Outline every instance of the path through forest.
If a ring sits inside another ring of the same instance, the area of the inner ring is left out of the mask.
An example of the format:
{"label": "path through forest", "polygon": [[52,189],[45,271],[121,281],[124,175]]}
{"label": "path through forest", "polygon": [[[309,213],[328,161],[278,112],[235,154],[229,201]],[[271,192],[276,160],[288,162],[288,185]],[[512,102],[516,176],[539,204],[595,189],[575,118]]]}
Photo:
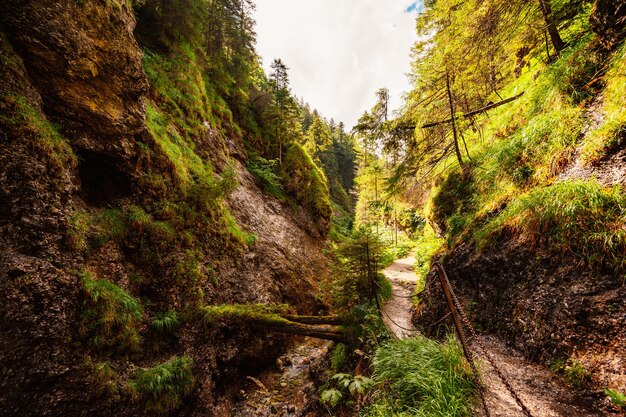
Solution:
{"label": "path through forest", "polygon": [[[553,374],[543,367],[529,362],[516,351],[508,347],[496,337],[489,335],[479,335],[480,339],[497,365],[535,417],[584,417],[609,416],[588,404],[592,401],[583,401],[576,396],[576,391],[565,385]],[[392,282],[393,294],[383,308],[383,319],[390,331],[398,338],[407,338],[417,332],[411,321],[412,302],[410,298],[418,279],[413,268],[415,262],[414,251],[406,257],[398,260],[382,272]],[[474,345],[473,351],[477,359],[486,390],[486,397],[491,417],[508,417],[523,416],[522,412],[483,355]],[[478,408],[475,414],[484,416],[482,409]]]}

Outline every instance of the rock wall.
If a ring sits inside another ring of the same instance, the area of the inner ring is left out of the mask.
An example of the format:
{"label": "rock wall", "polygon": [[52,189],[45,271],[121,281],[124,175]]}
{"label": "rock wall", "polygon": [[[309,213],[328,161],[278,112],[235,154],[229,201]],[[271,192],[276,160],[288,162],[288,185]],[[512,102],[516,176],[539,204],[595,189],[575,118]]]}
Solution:
{"label": "rock wall", "polygon": [[[567,254],[556,257],[529,243],[505,238],[478,252],[469,242],[460,244],[441,260],[457,293],[463,301],[465,309],[478,330],[496,334],[505,342],[539,363],[546,365],[559,358],[576,358],[590,374],[595,392],[601,393],[606,386],[623,391],[626,387],[626,369],[622,360],[626,355],[626,351],[622,342],[626,336],[626,330],[622,324],[626,313],[626,290],[620,277],[586,267],[581,261]],[[430,284],[420,297],[422,301],[413,321],[428,334],[436,335],[452,324],[449,320],[438,321],[449,312],[434,269],[429,274]]]}
{"label": "rock wall", "polygon": [[[147,194],[139,171],[147,167],[167,177],[168,168],[146,160],[141,148],[154,141],[146,129],[145,116],[148,86],[142,67],[142,53],[134,37],[135,17],[125,1],[57,1],[20,0],[0,3],[0,297],[0,414],[28,416],[91,415],[154,415],[125,391],[105,392],[92,364],[103,361],[111,364],[122,381],[136,369],[161,363],[175,355],[193,358],[194,389],[170,415],[227,415],[242,374],[273,361],[290,342],[283,335],[265,334],[244,327],[204,326],[198,318],[188,317],[169,338],[165,346],[160,346],[148,329],[154,311],[151,302],[178,309],[185,300],[173,296],[175,283],[161,279],[159,271],[136,262],[136,249],[112,240],[89,250],[79,249],[70,234],[77,210],[91,214],[122,204],[140,204]],[[327,274],[324,238],[310,233],[310,216],[298,207],[291,207],[263,194],[244,165],[246,158],[240,138],[229,138],[240,186],[225,201],[240,227],[256,235],[256,243],[230,253],[219,235],[205,237],[216,250],[200,254],[214,261],[213,279],[201,282],[201,300],[205,305],[227,303],[289,303],[303,313],[314,313],[326,307],[318,298],[318,284]],[[122,287],[144,303],[144,318],[139,327],[143,342],[139,352],[105,353],[92,349],[79,334],[84,295],[77,271],[87,270]],[[226,148],[217,135],[197,138],[200,155],[210,155],[213,148]],[[138,285],[132,280],[140,274],[151,284]],[[224,162],[213,161],[218,168]]]}

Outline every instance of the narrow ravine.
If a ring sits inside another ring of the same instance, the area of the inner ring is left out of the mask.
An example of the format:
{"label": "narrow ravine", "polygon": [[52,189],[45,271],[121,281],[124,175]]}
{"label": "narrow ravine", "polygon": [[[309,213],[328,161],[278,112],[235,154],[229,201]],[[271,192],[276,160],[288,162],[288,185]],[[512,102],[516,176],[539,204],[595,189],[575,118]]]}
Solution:
{"label": "narrow ravine", "polygon": [[[534,417],[590,417],[610,415],[587,405],[592,402],[577,397],[577,391],[562,383],[555,375],[545,368],[525,360],[519,352],[506,346],[500,339],[491,335],[479,335],[480,339],[492,358],[531,412]],[[412,306],[411,295],[418,280],[413,268],[415,262],[414,251],[406,257],[398,260],[383,271],[392,284],[392,295],[383,308],[383,320],[394,336],[400,339],[407,338],[418,333],[411,320]],[[523,416],[522,412],[474,341],[471,349],[477,358],[485,390],[485,394],[491,417],[506,417]],[[481,416],[485,415],[481,407],[477,407],[475,413]]]}

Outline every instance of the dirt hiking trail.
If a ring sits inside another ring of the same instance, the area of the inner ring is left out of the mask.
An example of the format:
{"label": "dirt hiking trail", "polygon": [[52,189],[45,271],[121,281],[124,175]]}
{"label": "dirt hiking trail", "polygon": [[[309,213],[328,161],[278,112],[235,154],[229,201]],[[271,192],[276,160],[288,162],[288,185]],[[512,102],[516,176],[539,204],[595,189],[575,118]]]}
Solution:
{"label": "dirt hiking trail", "polygon": [[[576,396],[577,392],[563,383],[558,378],[545,368],[525,360],[520,353],[508,347],[494,335],[478,335],[483,344],[495,362],[534,417],[597,417],[614,415],[597,410],[587,404],[591,401],[584,401]],[[392,295],[383,308],[383,320],[394,336],[401,339],[410,337],[418,333],[412,323],[412,305],[411,296],[418,279],[413,267],[416,259],[412,251],[407,257],[397,260],[382,272],[392,283]],[[523,413],[498,377],[493,369],[487,362],[484,355],[473,343],[472,351],[477,360],[485,388],[485,394],[491,417],[508,417],[523,416]],[[476,407],[475,415],[485,415],[481,407]]]}

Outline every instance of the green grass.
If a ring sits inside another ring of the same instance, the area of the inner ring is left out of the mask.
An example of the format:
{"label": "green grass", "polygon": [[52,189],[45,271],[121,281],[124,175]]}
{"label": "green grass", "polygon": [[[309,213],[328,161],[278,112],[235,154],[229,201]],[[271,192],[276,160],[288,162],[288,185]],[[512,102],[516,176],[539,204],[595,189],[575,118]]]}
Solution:
{"label": "green grass", "polygon": [[373,373],[372,377],[377,384],[372,397],[372,403],[360,414],[365,417],[386,417],[390,416],[407,417],[411,416],[430,417],[457,417],[470,416],[474,399],[475,388],[472,381],[472,375],[465,363],[461,348],[451,336],[446,343],[441,343],[421,337],[388,342],[377,349],[372,360]]}
{"label": "green grass", "polygon": [[622,272],[626,267],[626,230],[623,226],[626,222],[626,195],[622,189],[617,186],[612,188],[604,188],[594,181],[568,181],[557,183],[549,187],[537,188],[513,201],[496,217],[486,223],[475,235],[477,241],[484,245],[505,232],[525,237],[532,243],[545,245],[553,250],[573,253],[582,258],[591,266],[606,266]]}
{"label": "green grass", "polygon": [[[439,172],[425,209],[427,216],[442,229],[450,246],[467,239],[473,240],[482,248],[506,232],[559,253],[574,253],[592,267],[607,267],[615,271],[623,270],[626,265],[624,219],[624,193],[617,189],[605,189],[592,182],[555,182],[557,178],[573,160],[584,136],[584,128],[589,122],[585,117],[585,107],[598,91],[598,83],[592,82],[601,72],[604,61],[597,49],[594,36],[574,27],[569,35],[571,43],[555,62],[547,66],[532,60],[533,66],[499,93],[505,98],[525,90],[524,96],[513,103],[493,110],[481,123],[485,140],[470,130],[465,132],[472,156],[469,173],[462,174],[457,164],[451,163]],[[624,55],[626,49],[622,47],[614,56],[605,77],[604,103],[602,110],[606,117],[605,123],[594,132],[588,133],[583,149],[583,159],[594,161],[603,156],[624,137],[624,118],[623,94],[626,89]]]}
{"label": "green grass", "polygon": [[67,242],[70,248],[79,251],[84,251],[88,249],[88,234],[91,223],[91,219],[88,213],[81,211],[77,211],[68,218],[68,227],[66,233]]}
{"label": "green grass", "polygon": [[86,337],[94,347],[103,350],[109,350],[114,349],[120,351],[128,350],[137,352],[141,342],[138,327],[143,315],[143,310],[140,301],[129,294],[122,288],[105,279],[95,279],[87,271],[80,275],[84,299],[81,313],[80,330],[81,334]]}
{"label": "green grass", "polygon": [[180,322],[176,311],[171,311],[161,312],[156,314],[155,317],[150,325],[151,330],[158,333],[170,333],[178,326]]}
{"label": "green grass", "polygon": [[195,382],[193,374],[193,359],[186,357],[173,357],[168,361],[150,368],[139,368],[135,370],[128,384],[130,389],[134,394],[136,400],[144,403],[147,410],[159,413],[163,413],[174,410],[180,406],[185,395],[190,393]]}
{"label": "green grass", "polygon": [[430,270],[432,256],[444,248],[444,239],[438,237],[428,222],[423,228],[421,235],[418,236],[416,240],[416,251],[415,256],[416,260],[415,267],[415,272],[418,278],[418,282],[416,286],[415,292],[418,293],[422,291],[426,283],[427,276]]}
{"label": "green grass", "polygon": [[626,140],[626,106],[624,106],[624,95],[626,91],[626,43],[616,51],[609,65],[609,69],[604,77],[606,83],[603,93],[603,100],[601,110],[604,119],[603,123],[595,130],[591,132],[584,145],[582,151],[582,159],[586,164],[591,165],[597,162],[612,150],[623,145]]}

